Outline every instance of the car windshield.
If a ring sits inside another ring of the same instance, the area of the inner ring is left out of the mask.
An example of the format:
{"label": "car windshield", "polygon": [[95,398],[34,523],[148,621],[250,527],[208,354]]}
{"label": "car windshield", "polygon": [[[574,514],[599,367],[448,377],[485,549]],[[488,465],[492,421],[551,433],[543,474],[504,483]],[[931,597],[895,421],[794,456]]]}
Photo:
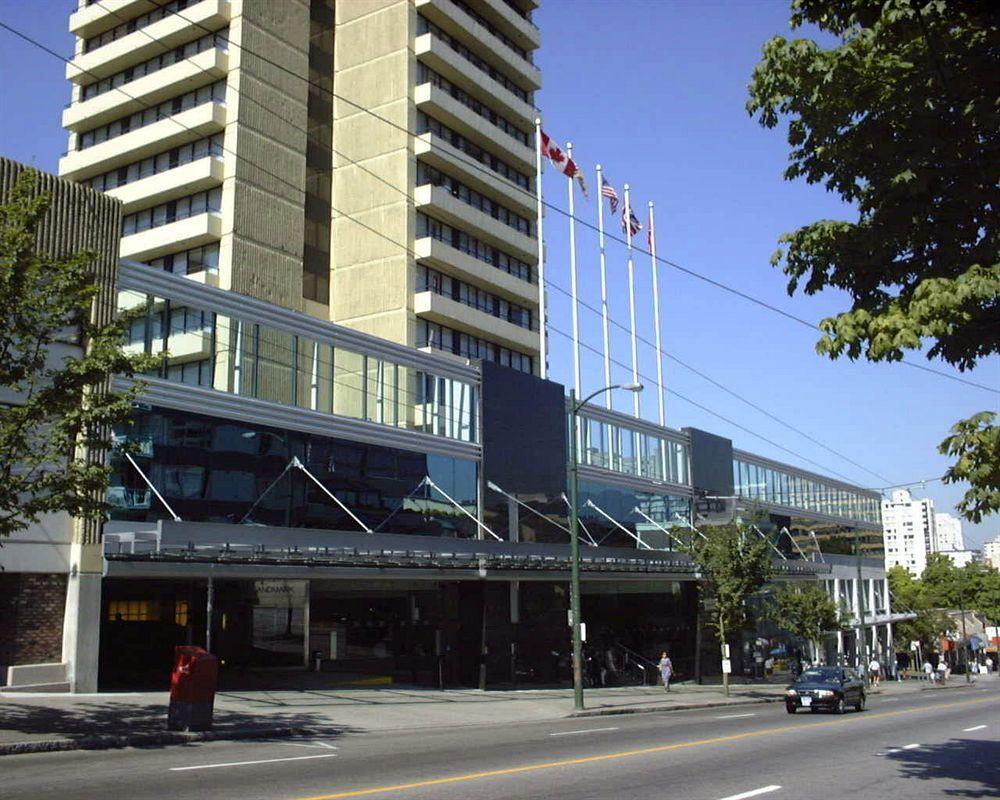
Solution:
{"label": "car windshield", "polygon": [[838,683],[841,677],[841,670],[834,668],[812,668],[804,671],[799,677],[797,683]]}

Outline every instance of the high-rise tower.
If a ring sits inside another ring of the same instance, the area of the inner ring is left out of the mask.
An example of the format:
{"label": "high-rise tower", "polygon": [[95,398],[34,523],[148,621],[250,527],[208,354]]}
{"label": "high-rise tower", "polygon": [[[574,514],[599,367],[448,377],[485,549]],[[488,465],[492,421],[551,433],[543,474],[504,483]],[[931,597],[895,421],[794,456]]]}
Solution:
{"label": "high-rise tower", "polygon": [[121,255],[406,344],[538,371],[539,327],[534,201],[533,94],[542,81],[532,55],[541,40],[531,18],[534,0],[170,0],[81,0],[69,23],[78,45],[66,75],[72,83],[72,102],[63,114],[70,149],[60,162],[60,174],[114,195],[125,203]]}

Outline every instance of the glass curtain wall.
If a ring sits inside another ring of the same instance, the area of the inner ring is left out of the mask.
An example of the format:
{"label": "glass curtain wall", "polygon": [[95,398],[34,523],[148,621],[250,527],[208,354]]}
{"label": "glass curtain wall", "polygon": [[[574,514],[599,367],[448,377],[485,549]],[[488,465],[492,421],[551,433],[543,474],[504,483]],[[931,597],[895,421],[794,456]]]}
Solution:
{"label": "glass curtain wall", "polygon": [[688,448],[686,444],[643,431],[634,430],[622,424],[606,422],[581,415],[579,421],[581,443],[580,452],[580,463],[640,477],[685,485],[689,484],[688,463]]}
{"label": "glass curtain wall", "polygon": [[472,383],[447,377],[246,320],[175,304],[169,300],[131,291],[119,292],[119,310],[147,309],[131,325],[126,346],[132,351],[164,355],[155,376],[162,378],[252,398],[423,432],[467,442],[478,441],[478,388]]}
{"label": "glass curtain wall", "polygon": [[[175,410],[136,410],[132,423],[115,430],[116,444],[132,444],[132,457],[178,515],[186,521],[256,524],[358,531],[359,525],[307,476],[297,469],[284,470],[296,456],[319,482],[371,528],[384,532],[460,537],[476,536],[476,523],[437,492],[420,484],[427,475],[474,517],[477,511],[477,462],[242,423]],[[111,460],[115,470],[108,495],[112,519],[151,521],[170,518],[137,471],[116,449]]]}
{"label": "glass curtain wall", "polygon": [[735,491],[740,497],[750,500],[876,524],[881,524],[881,502],[877,495],[859,490],[855,490],[767,467],[741,459],[733,459],[733,472]]}

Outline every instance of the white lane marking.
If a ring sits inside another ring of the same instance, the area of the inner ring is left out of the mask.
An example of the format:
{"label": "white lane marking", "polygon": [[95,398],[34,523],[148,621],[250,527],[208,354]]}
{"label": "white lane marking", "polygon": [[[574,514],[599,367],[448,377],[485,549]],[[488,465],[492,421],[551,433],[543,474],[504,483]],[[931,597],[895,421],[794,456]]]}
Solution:
{"label": "white lane marking", "polygon": [[571,731],[550,733],[549,736],[560,736],[600,732],[615,731],[620,729],[617,727],[605,727],[601,728],[577,730]]}
{"label": "white lane marking", "polygon": [[974,726],[969,728],[963,729],[963,732],[971,732],[986,729],[988,726],[984,724],[982,725]]}
{"label": "white lane marking", "polygon": [[730,719],[756,716],[756,713],[745,713],[741,714],[735,714],[729,715],[717,716],[716,719]]}
{"label": "white lane marking", "polygon": [[780,785],[772,785],[722,798],[720,800],[745,800],[745,799],[776,791],[782,788]]}
{"label": "white lane marking", "polygon": [[906,745],[901,748],[903,750],[910,750],[918,748],[922,746],[918,743],[913,743]]}
{"label": "white lane marking", "polygon": [[337,753],[329,753],[295,757],[277,758],[249,761],[221,763],[170,768],[170,771],[185,771],[216,768],[231,767],[250,765],[318,759],[337,757]]}
{"label": "white lane marking", "polygon": [[885,703],[894,702],[898,702],[899,698],[886,698],[881,700],[881,702]]}
{"label": "white lane marking", "polygon": [[337,746],[317,740],[311,743],[287,742],[279,742],[275,744],[286,746],[295,746],[311,748],[322,748],[334,750],[338,749]]}

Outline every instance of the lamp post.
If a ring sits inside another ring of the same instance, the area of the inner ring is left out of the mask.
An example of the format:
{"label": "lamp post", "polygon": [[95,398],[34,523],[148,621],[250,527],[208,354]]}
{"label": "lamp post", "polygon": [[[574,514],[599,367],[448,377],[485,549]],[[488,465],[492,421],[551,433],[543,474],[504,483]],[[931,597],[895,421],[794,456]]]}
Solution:
{"label": "lamp post", "polygon": [[571,576],[570,589],[573,654],[572,660],[575,710],[583,710],[582,649],[580,605],[579,544],[578,496],[578,416],[581,409],[596,396],[617,389],[635,392],[642,392],[643,386],[637,383],[628,383],[608,386],[593,392],[581,401],[577,402],[575,388],[570,391],[571,426],[570,435],[570,494],[569,498],[571,561]]}

